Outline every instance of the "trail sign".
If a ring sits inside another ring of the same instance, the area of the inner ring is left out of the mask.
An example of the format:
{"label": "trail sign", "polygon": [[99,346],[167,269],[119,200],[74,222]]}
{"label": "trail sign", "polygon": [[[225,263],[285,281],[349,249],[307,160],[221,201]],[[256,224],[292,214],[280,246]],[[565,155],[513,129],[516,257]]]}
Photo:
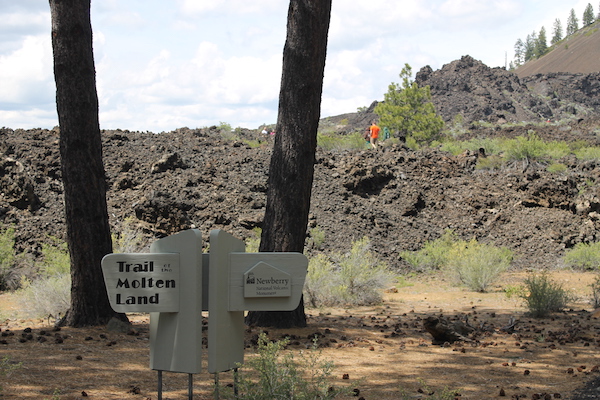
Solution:
{"label": "trail sign", "polygon": [[202,239],[200,231],[196,229],[189,229],[161,239],[153,243],[150,248],[151,253],[178,253],[180,260],[180,283],[179,288],[180,303],[178,312],[151,312],[150,317],[150,368],[156,370],[178,372],[185,372],[191,374],[201,372],[202,326]]}
{"label": "trail sign", "polygon": [[181,284],[179,270],[179,254],[139,254],[117,253],[106,255],[102,261],[102,266],[107,290],[111,307],[118,312],[179,312],[179,288]]}
{"label": "trail sign", "polygon": [[229,311],[289,311],[295,309],[300,301],[308,265],[308,259],[302,253],[288,252],[266,252],[262,253],[231,253],[229,260]]}
{"label": "trail sign", "polygon": [[282,311],[295,309],[299,304],[308,264],[307,258],[302,253],[244,253],[246,243],[221,230],[213,230],[210,234],[210,254],[201,254],[202,240],[200,231],[191,228],[152,243],[149,254],[109,254],[102,259],[102,267],[112,308],[119,312],[150,312],[150,368],[159,371],[183,372],[192,374],[201,372],[202,326],[202,311],[208,310],[208,371],[212,373],[233,369],[243,362],[244,348],[244,311]]}
{"label": "trail sign", "polygon": [[209,292],[208,357],[208,372],[213,373],[236,368],[237,364],[243,362],[244,350],[244,313],[242,309],[231,313],[228,308],[228,292],[230,278],[228,265],[231,252],[243,252],[245,248],[245,243],[222,230],[212,230],[210,234],[209,275],[210,288]]}
{"label": "trail sign", "polygon": [[244,311],[285,311],[294,309],[299,305],[308,264],[308,260],[303,254],[290,252],[284,253],[269,252],[259,253],[244,253],[245,243],[222,230],[212,230],[210,236],[209,283],[208,371],[212,373],[232,369],[243,362],[244,348]]}

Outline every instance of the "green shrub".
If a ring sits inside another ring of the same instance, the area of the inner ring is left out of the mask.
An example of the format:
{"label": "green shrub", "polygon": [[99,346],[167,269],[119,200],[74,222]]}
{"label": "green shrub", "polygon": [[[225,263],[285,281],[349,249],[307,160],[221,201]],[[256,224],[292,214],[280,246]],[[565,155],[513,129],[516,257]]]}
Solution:
{"label": "green shrub", "polygon": [[14,248],[15,238],[15,231],[13,227],[8,227],[0,230],[0,289],[6,288],[6,280],[9,274],[10,270],[13,266],[15,262],[15,257],[16,257]]}
{"label": "green shrub", "polygon": [[406,137],[405,142],[406,147],[407,147],[412,150],[417,151],[422,147],[414,137],[408,136],[410,137]]}
{"label": "green shrub", "polygon": [[[7,377],[11,375],[14,371],[20,368],[21,368],[22,364],[21,362],[17,363],[11,362],[11,360],[8,356],[4,356],[4,357],[0,359],[0,376]],[[0,396],[2,396],[3,387],[0,384]]]}
{"label": "green shrub", "polygon": [[484,148],[487,155],[500,154],[503,150],[503,144],[506,140],[498,138],[476,138],[466,141],[457,141],[453,140],[445,141],[441,146],[441,150],[447,151],[455,155],[461,154],[466,150],[474,152],[478,152],[480,148]]}
{"label": "green shrub", "polygon": [[506,248],[500,248],[493,246],[479,243],[474,239],[469,242],[461,242],[453,246],[448,256],[447,264],[451,272],[455,275],[458,280],[472,290],[481,292],[485,292],[490,285],[497,280],[498,276],[509,268],[513,256],[511,251]]}
{"label": "green shrub", "polygon": [[559,163],[553,163],[547,167],[547,171],[551,173],[557,173],[559,174],[563,173],[567,171],[567,167],[565,164]]}
{"label": "green shrub", "polygon": [[66,242],[62,242],[55,238],[51,237],[48,239],[53,242],[52,244],[46,243],[42,244],[42,250],[41,250],[43,261],[42,260],[40,271],[43,276],[50,276],[62,274],[69,274],[70,270],[70,258]]}
{"label": "green shrub", "polygon": [[507,142],[507,147],[505,150],[505,155],[509,161],[526,161],[541,160],[547,156],[546,145],[543,140],[538,137],[534,132],[530,132],[527,137],[519,136],[514,139]]}
{"label": "green shrub", "polygon": [[452,121],[452,125],[450,126],[446,126],[448,130],[448,134],[454,137],[460,136],[461,135],[467,132],[464,121],[464,116],[461,114],[456,114],[453,119]]}
{"label": "green shrub", "polygon": [[447,264],[448,256],[449,253],[458,240],[458,238],[454,232],[450,230],[446,230],[444,234],[439,238],[435,240],[426,242],[421,250],[415,251],[404,251],[400,253],[400,256],[410,265],[416,269],[421,270],[438,269]]}
{"label": "green shrub", "polygon": [[570,299],[569,293],[561,287],[563,286],[551,280],[545,272],[540,274],[532,274],[526,278],[524,282],[527,292],[522,296],[530,313],[533,317],[544,317],[549,315],[550,313],[562,310],[566,305]]}
{"label": "green shrub", "polygon": [[497,170],[502,168],[505,164],[505,160],[500,156],[494,155],[490,155],[490,156],[478,158],[477,163],[474,169],[481,170]]}
{"label": "green shrub", "polygon": [[503,288],[503,290],[507,299],[515,301],[515,306],[522,301],[527,293],[527,291],[523,284],[519,284],[517,285],[508,285]]}
{"label": "green shrub", "polygon": [[571,249],[566,250],[563,259],[564,263],[569,266],[589,270],[598,269],[600,266],[600,242],[590,244],[586,243],[578,243]]}
{"label": "green shrub", "polygon": [[334,398],[341,394],[349,393],[348,389],[335,388],[331,385],[333,366],[332,362],[322,360],[316,344],[307,352],[301,352],[298,360],[291,352],[282,353],[289,342],[287,338],[279,341],[271,342],[265,334],[261,333],[258,339],[258,356],[249,359],[237,372],[239,393],[234,395],[229,388],[218,387],[219,394],[224,394],[225,398],[232,399],[261,400],[284,399],[321,399],[325,400]]}
{"label": "green shrub", "polygon": [[116,228],[119,233],[112,233],[112,237],[113,253],[137,253],[142,252],[142,250],[149,247],[148,240],[144,238],[142,230],[135,225],[135,219],[132,217],[127,217]]}
{"label": "green shrub", "polygon": [[591,304],[595,309],[600,308],[600,275],[595,278],[594,282],[590,285],[592,290],[592,300]]}
{"label": "green shrub", "polygon": [[[495,169],[501,167],[504,162],[527,161],[541,161],[553,159],[560,159],[572,153],[583,155],[594,153],[585,142],[569,143],[562,141],[555,141],[545,142],[536,135],[534,131],[530,131],[528,136],[519,136],[513,139],[497,138],[476,138],[461,142],[452,140],[449,140],[442,144],[441,149],[450,152],[455,155],[462,154],[466,149],[476,153],[482,147],[488,157],[478,159],[478,169]],[[600,158],[600,151],[598,151],[598,158]]]}
{"label": "green shrub", "polygon": [[319,227],[317,226],[309,230],[309,236],[312,244],[314,248],[319,249],[323,244],[325,240],[325,232]]}
{"label": "green shrub", "polygon": [[440,144],[440,150],[448,152],[454,155],[456,155],[461,154],[464,150],[463,142],[452,140],[447,140]]}
{"label": "green shrub", "polygon": [[328,134],[318,133],[317,138],[317,146],[325,150],[352,150],[354,149],[361,150],[366,148],[367,144],[361,134],[357,132],[348,135]]}
{"label": "green shrub", "polygon": [[576,154],[577,159],[586,161],[593,160],[600,160],[600,147],[584,147],[575,151],[575,156]]}
{"label": "green shrub", "polygon": [[495,281],[501,272],[506,270],[512,261],[512,252],[507,249],[479,243],[474,239],[469,242],[460,239],[450,230],[446,230],[443,236],[435,240],[426,242],[422,249],[414,252],[406,251],[400,253],[401,257],[414,268],[422,271],[426,270],[446,268],[455,275],[458,281],[477,291],[485,291],[489,285]]}
{"label": "green shrub", "polygon": [[71,277],[70,276],[70,259],[66,243],[50,236],[51,244],[42,244],[42,253],[43,261],[39,267],[40,273],[36,279],[32,280],[23,279],[22,283],[22,287],[17,293],[21,304],[26,305],[25,313],[33,317],[47,317],[51,315],[57,318],[68,310],[70,303]]}
{"label": "green shrub", "polygon": [[389,270],[386,264],[377,259],[375,255],[369,250],[370,242],[366,237],[353,243],[351,251],[345,254],[335,253],[330,257],[320,254],[310,260],[304,291],[307,303],[315,307],[322,306],[347,305],[363,305],[379,303],[382,299],[381,290],[393,282],[393,275]]}
{"label": "green shrub", "polygon": [[41,277],[32,281],[25,281],[22,288],[16,294],[21,304],[25,305],[24,312],[30,316],[35,318],[52,316],[57,319],[66,312],[70,306],[70,297],[71,281],[70,274],[59,273],[45,277]]}
{"label": "green shrub", "polygon": [[577,151],[585,148],[589,148],[590,146],[589,142],[588,142],[584,140],[575,140],[577,141],[570,142],[568,143],[571,153],[576,154]]}
{"label": "green shrub", "polygon": [[560,159],[568,155],[572,152],[569,144],[564,141],[552,141],[546,143],[545,149],[545,153],[549,158],[554,159]]}
{"label": "green shrub", "polygon": [[331,279],[336,273],[334,264],[329,259],[326,255],[321,253],[310,259],[307,274],[303,291],[304,297],[307,304],[313,307],[318,307],[322,305],[327,305],[339,303],[334,294],[334,285]]}
{"label": "green shrub", "polygon": [[252,236],[245,241],[246,244],[245,251],[249,253],[254,253],[259,252],[260,241],[261,239],[262,229],[258,227],[256,227],[252,229]]}
{"label": "green shrub", "polygon": [[223,131],[229,133],[233,131],[232,127],[229,123],[221,121],[220,120],[218,127],[217,127],[219,131]]}
{"label": "green shrub", "polygon": [[244,139],[243,142],[249,146],[251,148],[260,148],[263,144],[264,143],[258,140],[254,140]]}

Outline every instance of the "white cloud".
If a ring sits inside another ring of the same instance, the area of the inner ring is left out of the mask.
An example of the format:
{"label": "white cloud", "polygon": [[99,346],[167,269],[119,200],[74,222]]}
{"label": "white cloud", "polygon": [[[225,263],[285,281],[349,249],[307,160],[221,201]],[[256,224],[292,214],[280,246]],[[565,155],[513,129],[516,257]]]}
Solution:
{"label": "white cloud", "polygon": [[53,79],[53,68],[51,50],[49,44],[50,37],[40,36],[26,36],[23,40],[22,45],[18,50],[0,56],[0,102],[4,108],[19,105],[46,104],[52,101],[50,97]]}
{"label": "white cloud", "polygon": [[[92,2],[92,20],[101,124],[102,128],[115,128],[162,131],[186,125],[192,127],[216,124],[221,121],[251,127],[276,121],[288,2],[280,0],[213,0],[209,2],[196,0],[103,0]],[[435,69],[468,54],[492,67],[504,65],[505,51],[511,60],[514,42],[544,25],[549,33],[555,18],[561,18],[564,27],[570,9],[574,7],[579,19],[588,1],[540,0],[373,0],[369,1],[346,0],[333,3],[322,105],[322,116],[334,115],[353,111],[383,97],[389,83],[398,80],[398,75],[405,63],[409,63],[415,73],[426,64]],[[40,126],[51,127],[56,124],[50,36],[49,3],[39,0],[0,0],[0,106],[0,125],[15,127]]]}
{"label": "white cloud", "polygon": [[29,107],[31,108],[24,109],[12,110],[0,109],[0,126],[4,126],[9,128],[16,129],[46,128],[49,129],[58,125],[58,120],[56,110],[55,108],[47,108]]}
{"label": "white cloud", "polygon": [[203,14],[208,12],[219,11],[219,13],[236,14],[247,14],[252,13],[259,14],[263,14],[273,9],[277,9],[281,8],[282,0],[256,0],[252,1],[242,0],[213,0],[209,1],[187,0],[176,0],[182,12],[186,15],[190,15]]}

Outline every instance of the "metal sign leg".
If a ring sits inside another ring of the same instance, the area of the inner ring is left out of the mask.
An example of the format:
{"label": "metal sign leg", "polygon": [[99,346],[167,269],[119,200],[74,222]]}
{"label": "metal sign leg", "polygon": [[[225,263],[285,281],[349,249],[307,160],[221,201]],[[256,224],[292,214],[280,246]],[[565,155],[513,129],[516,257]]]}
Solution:
{"label": "metal sign leg", "polygon": [[158,370],[158,388],[157,392],[158,400],[162,400],[162,386],[163,388],[162,381],[162,370]]}
{"label": "metal sign leg", "polygon": [[234,396],[237,400],[238,396],[239,378],[238,372],[238,368],[234,368],[233,370],[234,384],[233,382],[234,388]]}
{"label": "metal sign leg", "polygon": [[220,400],[219,383],[219,373],[217,372],[216,371],[214,380],[215,382],[215,389],[214,394],[215,396],[215,400]]}

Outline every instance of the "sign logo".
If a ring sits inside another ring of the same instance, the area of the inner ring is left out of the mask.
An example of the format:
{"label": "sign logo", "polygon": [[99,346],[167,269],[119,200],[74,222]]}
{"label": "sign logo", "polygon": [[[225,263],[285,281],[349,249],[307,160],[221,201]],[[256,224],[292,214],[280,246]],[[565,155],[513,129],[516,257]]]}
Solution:
{"label": "sign logo", "polygon": [[267,263],[261,261],[247,271],[244,275],[244,298],[267,297],[291,297],[292,278],[290,274],[275,267]]}

